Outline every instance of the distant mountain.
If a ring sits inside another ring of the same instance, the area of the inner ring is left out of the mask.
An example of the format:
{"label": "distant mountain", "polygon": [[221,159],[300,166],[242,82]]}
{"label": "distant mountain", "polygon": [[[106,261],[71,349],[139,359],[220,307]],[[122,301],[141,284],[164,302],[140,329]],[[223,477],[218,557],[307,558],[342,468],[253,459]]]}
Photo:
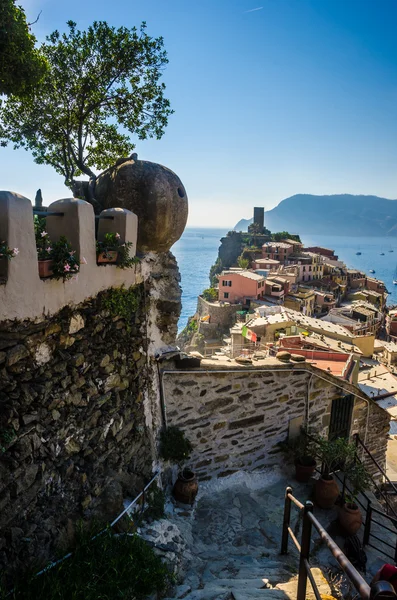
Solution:
{"label": "distant mountain", "polygon": [[240,232],[239,231],[245,232],[248,230],[248,226],[253,223],[253,218],[249,219],[242,219],[238,222],[234,228],[234,231]]}
{"label": "distant mountain", "polygon": [[[397,236],[397,201],[374,196],[342,194],[318,196],[306,194],[297,194],[282,201],[272,210],[265,212],[265,226],[273,232],[280,231],[303,234],[370,236]],[[235,231],[245,231],[252,220],[241,219],[235,227]]]}

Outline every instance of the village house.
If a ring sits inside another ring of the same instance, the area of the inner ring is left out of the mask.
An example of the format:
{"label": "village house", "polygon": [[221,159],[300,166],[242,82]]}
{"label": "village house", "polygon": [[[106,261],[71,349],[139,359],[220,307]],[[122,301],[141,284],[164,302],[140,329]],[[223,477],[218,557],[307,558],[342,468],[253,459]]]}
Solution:
{"label": "village house", "polygon": [[397,309],[391,309],[386,315],[386,322],[385,326],[387,335],[389,340],[397,341]]}
{"label": "village house", "polygon": [[315,299],[316,297],[314,289],[299,286],[296,291],[290,291],[286,296],[284,302],[284,306],[293,310],[310,316],[314,314]]}
{"label": "village house", "polygon": [[252,267],[254,270],[269,271],[273,271],[278,269],[281,263],[280,260],[269,259],[265,258],[258,258],[260,259],[255,259],[252,263]]}
{"label": "village house", "polygon": [[312,247],[307,247],[302,250],[305,252],[311,252],[331,259],[337,261],[339,257],[335,255],[335,251],[334,250],[318,246],[314,246]]}
{"label": "village house", "polygon": [[219,302],[224,301],[234,304],[239,303],[249,306],[251,300],[261,299],[265,293],[265,277],[249,270],[235,270],[223,271],[218,277],[219,281],[218,298]]}
{"label": "village house", "polygon": [[276,260],[285,263],[290,255],[294,252],[294,248],[292,244],[288,243],[280,242],[266,242],[262,247],[262,258],[267,259]]}
{"label": "village house", "polygon": [[280,350],[285,350],[299,356],[305,357],[306,361],[315,366],[353,384],[357,384],[360,363],[361,351],[356,347],[348,346],[346,350],[341,348],[332,338],[322,338],[316,334],[308,336],[300,334],[289,336],[280,336],[273,352],[274,356]]}
{"label": "village house", "polygon": [[307,252],[303,252],[299,254],[291,254],[288,258],[287,265],[297,265],[299,268],[299,282],[309,282],[313,280],[321,279],[323,276],[323,264],[321,258],[318,254]]}

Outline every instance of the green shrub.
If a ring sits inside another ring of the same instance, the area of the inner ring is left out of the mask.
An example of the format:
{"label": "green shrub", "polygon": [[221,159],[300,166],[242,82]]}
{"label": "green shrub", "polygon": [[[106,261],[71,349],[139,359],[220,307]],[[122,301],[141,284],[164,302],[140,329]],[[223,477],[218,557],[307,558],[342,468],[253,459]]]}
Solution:
{"label": "green shrub", "polygon": [[162,431],[160,435],[160,454],[162,458],[178,464],[183,462],[189,458],[193,447],[190,441],[186,438],[184,433],[180,429],[175,426],[171,426]]}
{"label": "green shrub", "polygon": [[152,486],[149,490],[147,500],[148,505],[144,513],[144,518],[149,519],[157,520],[163,518],[165,515],[165,495],[162,489],[156,486]]}
{"label": "green shrub", "polygon": [[209,302],[213,302],[217,300],[218,300],[218,290],[213,287],[212,287],[205,289],[202,293],[203,298]]}
{"label": "green shrub", "polygon": [[0,591],[0,600],[22,600],[115,600],[119,598],[142,600],[153,593],[164,593],[173,581],[173,577],[166,566],[147,543],[135,534],[128,534],[116,536],[109,530],[91,541],[87,538],[81,540],[71,558],[65,560],[38,577],[31,576],[17,582],[13,591],[8,596]]}

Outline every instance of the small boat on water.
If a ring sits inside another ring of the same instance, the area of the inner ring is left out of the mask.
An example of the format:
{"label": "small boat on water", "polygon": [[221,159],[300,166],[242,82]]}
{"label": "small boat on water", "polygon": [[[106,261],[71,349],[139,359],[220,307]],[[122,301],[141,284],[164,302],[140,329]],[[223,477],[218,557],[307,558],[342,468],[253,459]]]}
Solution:
{"label": "small boat on water", "polygon": [[357,254],[355,255],[359,255],[363,254],[359,251],[355,253]]}
{"label": "small boat on water", "polygon": [[392,249],[390,249],[389,252],[394,252],[394,250]]}
{"label": "small boat on water", "polygon": [[375,270],[371,269],[368,271],[373,274],[375,273]]}
{"label": "small boat on water", "polygon": [[393,280],[393,284],[396,285],[397,285],[397,265],[396,267]]}
{"label": "small boat on water", "polygon": [[386,254],[382,252],[382,253],[379,254],[382,256],[384,256]]}

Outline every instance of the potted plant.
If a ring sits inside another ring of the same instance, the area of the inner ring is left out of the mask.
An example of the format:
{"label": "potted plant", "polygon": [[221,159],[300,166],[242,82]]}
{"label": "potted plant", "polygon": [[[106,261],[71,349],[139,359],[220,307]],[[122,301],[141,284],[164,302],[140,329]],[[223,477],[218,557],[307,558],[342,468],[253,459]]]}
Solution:
{"label": "potted plant", "polygon": [[38,258],[38,263],[39,277],[44,278],[49,277],[53,275],[53,271],[52,247],[51,241],[48,234],[45,229],[45,220],[35,216],[34,223],[36,246]]}
{"label": "potted plant", "polygon": [[65,236],[61,236],[58,242],[54,242],[52,245],[52,249],[51,254],[53,261],[52,269],[54,278],[66,280],[76,276],[79,271],[80,265],[78,258],[76,256],[76,251],[72,249],[71,245]]}
{"label": "potted plant", "polygon": [[122,269],[129,268],[138,262],[138,258],[129,256],[130,249],[132,248],[133,244],[132,242],[121,242],[121,237],[119,233],[106,233],[103,240],[97,241],[96,245],[97,259],[97,264],[117,263],[117,267]]}
{"label": "potted plant", "polygon": [[356,501],[359,494],[369,489],[371,482],[370,477],[363,463],[358,461],[352,463],[345,468],[346,477],[349,484],[350,491],[345,494],[345,501],[340,509],[338,517],[340,523],[348,535],[355,535],[360,528],[362,523],[362,515],[359,507]]}
{"label": "potted plant", "polygon": [[106,233],[103,240],[96,242],[97,262],[98,264],[111,263],[116,263],[118,258],[118,251],[120,236],[118,233]]}
{"label": "potted plant", "polygon": [[0,241],[0,259],[8,260],[9,261],[10,260],[19,254],[19,250],[18,248],[14,248],[12,249],[8,247],[5,241]]}
{"label": "potted plant", "polygon": [[355,452],[355,447],[343,438],[338,438],[334,440],[328,440],[319,436],[316,440],[317,448],[317,454],[322,463],[322,472],[321,477],[315,482],[315,500],[319,507],[326,509],[332,507],[339,495],[339,488],[337,483],[332,476],[332,472],[337,469],[342,467],[347,461],[349,462],[353,459]]}
{"label": "potted plant", "polygon": [[180,502],[187,504],[193,504],[198,491],[198,484],[196,476],[194,472],[188,468],[183,466],[185,461],[189,459],[192,449],[192,445],[183,432],[175,426],[170,426],[162,431],[160,435],[160,454],[164,460],[168,460],[174,463],[178,464],[179,470],[177,481],[175,483],[172,492],[175,499]]}
{"label": "potted plant", "polygon": [[316,466],[314,442],[309,437],[303,429],[300,435],[290,441],[289,446],[293,454],[295,466],[295,477],[298,482],[308,482],[315,470]]}

